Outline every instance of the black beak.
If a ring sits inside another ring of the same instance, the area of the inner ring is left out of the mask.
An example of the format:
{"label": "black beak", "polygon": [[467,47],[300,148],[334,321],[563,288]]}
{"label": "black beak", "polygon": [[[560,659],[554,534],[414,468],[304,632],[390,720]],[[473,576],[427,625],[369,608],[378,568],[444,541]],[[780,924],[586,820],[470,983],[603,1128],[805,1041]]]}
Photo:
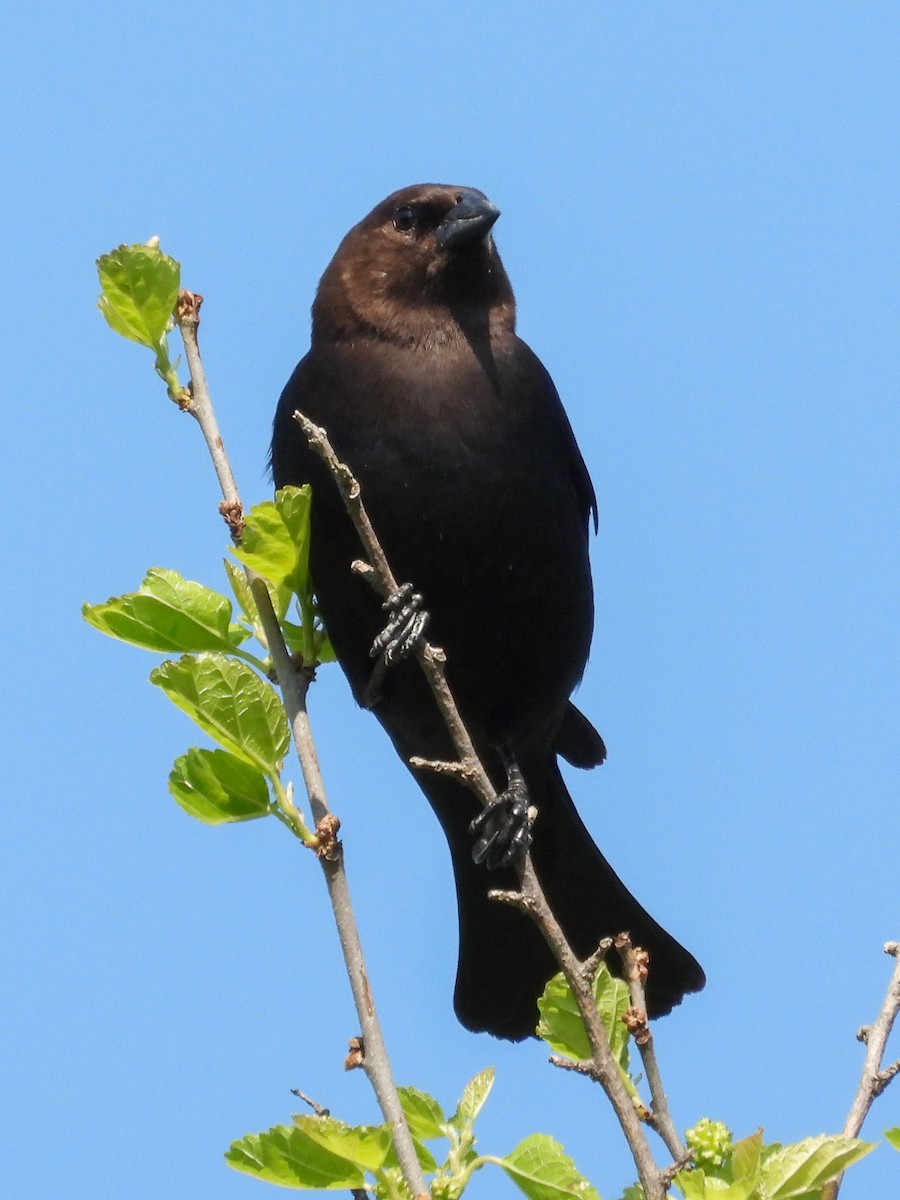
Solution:
{"label": "black beak", "polygon": [[447,214],[436,230],[437,241],[442,248],[455,248],[468,245],[486,236],[500,215],[500,211],[480,192],[473,190],[465,190],[458,193],[456,203]]}

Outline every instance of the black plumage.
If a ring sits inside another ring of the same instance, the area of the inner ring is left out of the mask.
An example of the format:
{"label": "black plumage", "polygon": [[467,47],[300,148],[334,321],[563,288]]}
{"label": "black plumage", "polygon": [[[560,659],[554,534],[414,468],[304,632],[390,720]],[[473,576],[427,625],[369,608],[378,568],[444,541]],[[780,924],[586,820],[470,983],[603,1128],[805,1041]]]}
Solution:
{"label": "black plumage", "polygon": [[[334,485],[291,416],[298,407],[323,427],[362,483],[364,501],[398,580],[413,582],[431,616],[430,639],[447,651],[449,681],[471,734],[498,788],[504,787],[510,755],[516,760],[537,813],[532,856],[551,905],[578,954],[590,954],[601,937],[625,930],[651,954],[648,1005],[659,1016],[705,982],[698,963],[639,906],[600,853],[580,820],[558,770],[557,753],[581,768],[601,763],[606,752],[599,734],[569,700],[586,664],[594,621],[587,535],[597,508],[592,485],[552,380],[530,348],[516,336],[514,297],[490,232],[499,212],[475,189],[420,184],[391,195],[347,234],[320,283],[313,309],[311,349],[295,370],[278,403],[270,459],[276,485],[313,483],[311,570],[325,624],[357,700],[362,703],[373,671],[369,650],[385,620],[375,593],[349,567],[361,550]],[[459,908],[460,952],[454,1006],[463,1025],[514,1039],[534,1032],[537,996],[556,968],[537,930],[520,913],[487,900],[488,888],[514,884],[510,868],[491,872],[473,862],[470,825],[478,802],[454,780],[417,769],[413,774],[443,826],[451,850]],[[415,661],[404,661],[387,670],[374,711],[403,759],[451,757],[449,740]]]}

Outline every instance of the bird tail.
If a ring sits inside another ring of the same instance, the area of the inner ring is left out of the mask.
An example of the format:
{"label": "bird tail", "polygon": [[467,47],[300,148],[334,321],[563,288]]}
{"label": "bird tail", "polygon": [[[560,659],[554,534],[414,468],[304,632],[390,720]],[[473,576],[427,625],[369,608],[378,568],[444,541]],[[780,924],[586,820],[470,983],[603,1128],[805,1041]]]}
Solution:
{"label": "bird tail", "polygon": [[[649,953],[649,975],[646,985],[648,1013],[652,1018],[666,1014],[688,994],[702,989],[706,979],[697,961],[646,912],[623,884],[594,843],[577,812],[554,759],[538,779],[527,773],[533,803],[538,807],[532,851],[533,861],[550,905],[575,952],[583,958],[593,953],[602,938],[625,932]],[[488,872],[471,861],[472,840],[463,821],[445,821],[455,871],[459,917],[460,949],[454,1003],[457,1016],[466,1027],[517,1041],[534,1033],[538,1017],[536,1003],[546,983],[558,968],[536,926],[518,911],[488,898],[488,889],[517,886],[512,872]],[[613,954],[609,964],[615,974],[619,963]]]}

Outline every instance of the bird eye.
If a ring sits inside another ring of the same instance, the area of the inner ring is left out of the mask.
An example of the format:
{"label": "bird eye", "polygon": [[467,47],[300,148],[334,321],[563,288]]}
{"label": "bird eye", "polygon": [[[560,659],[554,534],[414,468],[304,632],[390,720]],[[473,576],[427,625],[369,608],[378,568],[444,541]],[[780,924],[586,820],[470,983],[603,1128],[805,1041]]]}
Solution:
{"label": "bird eye", "polygon": [[416,223],[416,213],[413,207],[409,206],[405,206],[398,209],[395,213],[393,219],[393,225],[396,230],[403,233],[411,232],[414,228]]}

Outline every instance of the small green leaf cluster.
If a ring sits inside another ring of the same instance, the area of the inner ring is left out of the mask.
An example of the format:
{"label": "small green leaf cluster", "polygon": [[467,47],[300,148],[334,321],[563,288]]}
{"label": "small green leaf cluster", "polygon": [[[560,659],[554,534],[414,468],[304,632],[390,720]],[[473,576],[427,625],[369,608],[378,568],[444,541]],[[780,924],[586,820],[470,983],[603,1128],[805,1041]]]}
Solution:
{"label": "small green leaf cluster", "polygon": [[[762,1130],[733,1144],[724,1124],[704,1119],[686,1134],[686,1142],[695,1152],[695,1165],[675,1175],[673,1183],[685,1200],[821,1200],[825,1186],[873,1149],[872,1144],[839,1135],[810,1138],[788,1146],[762,1143]],[[643,1188],[636,1184],[626,1189],[620,1200],[644,1200]],[[710,1157],[722,1159],[717,1163],[710,1162]],[[720,1149],[711,1150],[714,1141]]]}
{"label": "small green leaf cluster", "polygon": [[[169,777],[169,790],[180,806],[192,816],[211,825],[275,815],[306,841],[312,840],[280,775],[291,739],[283,706],[268,677],[272,668],[266,639],[246,573],[240,566],[226,560],[225,569],[234,600],[168,569],[151,568],[137,592],[114,597],[101,604],[83,606],[84,620],[109,636],[152,651],[183,655],[166,661],[151,672],[150,679],[218,745],[218,749],[193,747],[177,759]],[[308,572],[310,488],[286,488],[248,513],[242,546],[234,550],[234,556],[264,579],[290,651],[310,665],[334,659],[316,610]],[[298,620],[290,621],[292,600],[297,599]],[[246,648],[255,641],[256,651]]]}
{"label": "small green leaf cluster", "polygon": [[171,399],[181,404],[187,399],[187,392],[179,383],[177,372],[178,361],[171,362],[166,338],[174,324],[173,311],[179,294],[180,278],[180,264],[160,251],[157,238],[145,244],[123,245],[96,260],[101,292],[98,307],[112,329],[124,337],[148,348],[155,354],[155,370],[165,382]]}
{"label": "small green leaf cluster", "polygon": [[700,1129],[697,1166],[681,1171],[674,1177],[674,1184],[686,1200],[820,1200],[824,1186],[872,1150],[873,1144],[840,1135],[813,1137],[791,1145],[763,1144],[762,1130],[725,1148],[724,1125],[705,1120],[694,1127],[693,1133]]}
{"label": "small green leaf cluster", "polygon": [[[763,1144],[761,1131],[735,1144],[725,1124],[704,1117],[686,1132],[685,1142],[693,1154],[692,1165],[676,1174],[673,1183],[686,1200],[820,1200],[823,1186],[872,1150],[872,1144],[841,1136],[820,1136],[787,1146]],[[562,974],[551,979],[538,1003],[540,1019],[536,1033],[559,1054],[576,1061],[590,1059],[590,1049],[575,999]],[[623,1019],[630,1002],[627,986],[612,975],[605,963],[600,963],[593,981],[594,999],[625,1084],[639,1114],[645,1119],[650,1113],[639,1097],[637,1081],[629,1074],[629,1035]],[[637,1183],[626,1190],[621,1200],[643,1200],[643,1189]],[[900,1149],[900,1130],[896,1130],[897,1145]]]}
{"label": "small green leaf cluster", "polygon": [[[600,1200],[598,1194],[577,1170],[560,1145],[547,1135],[536,1134],[521,1141],[507,1157],[477,1154],[474,1125],[492,1087],[495,1072],[488,1067],[468,1083],[453,1114],[447,1119],[438,1101],[415,1088],[399,1088],[400,1098],[422,1169],[428,1178],[432,1200],[458,1200],[475,1171],[490,1163],[500,1167],[529,1200]],[[249,1135],[233,1143],[225,1159],[234,1168],[267,1181],[300,1190],[366,1189],[380,1200],[412,1200],[399,1172],[388,1125],[349,1127],[330,1117],[294,1116],[292,1126],[279,1126],[257,1135]],[[439,1163],[428,1143],[444,1142],[443,1161]]]}

